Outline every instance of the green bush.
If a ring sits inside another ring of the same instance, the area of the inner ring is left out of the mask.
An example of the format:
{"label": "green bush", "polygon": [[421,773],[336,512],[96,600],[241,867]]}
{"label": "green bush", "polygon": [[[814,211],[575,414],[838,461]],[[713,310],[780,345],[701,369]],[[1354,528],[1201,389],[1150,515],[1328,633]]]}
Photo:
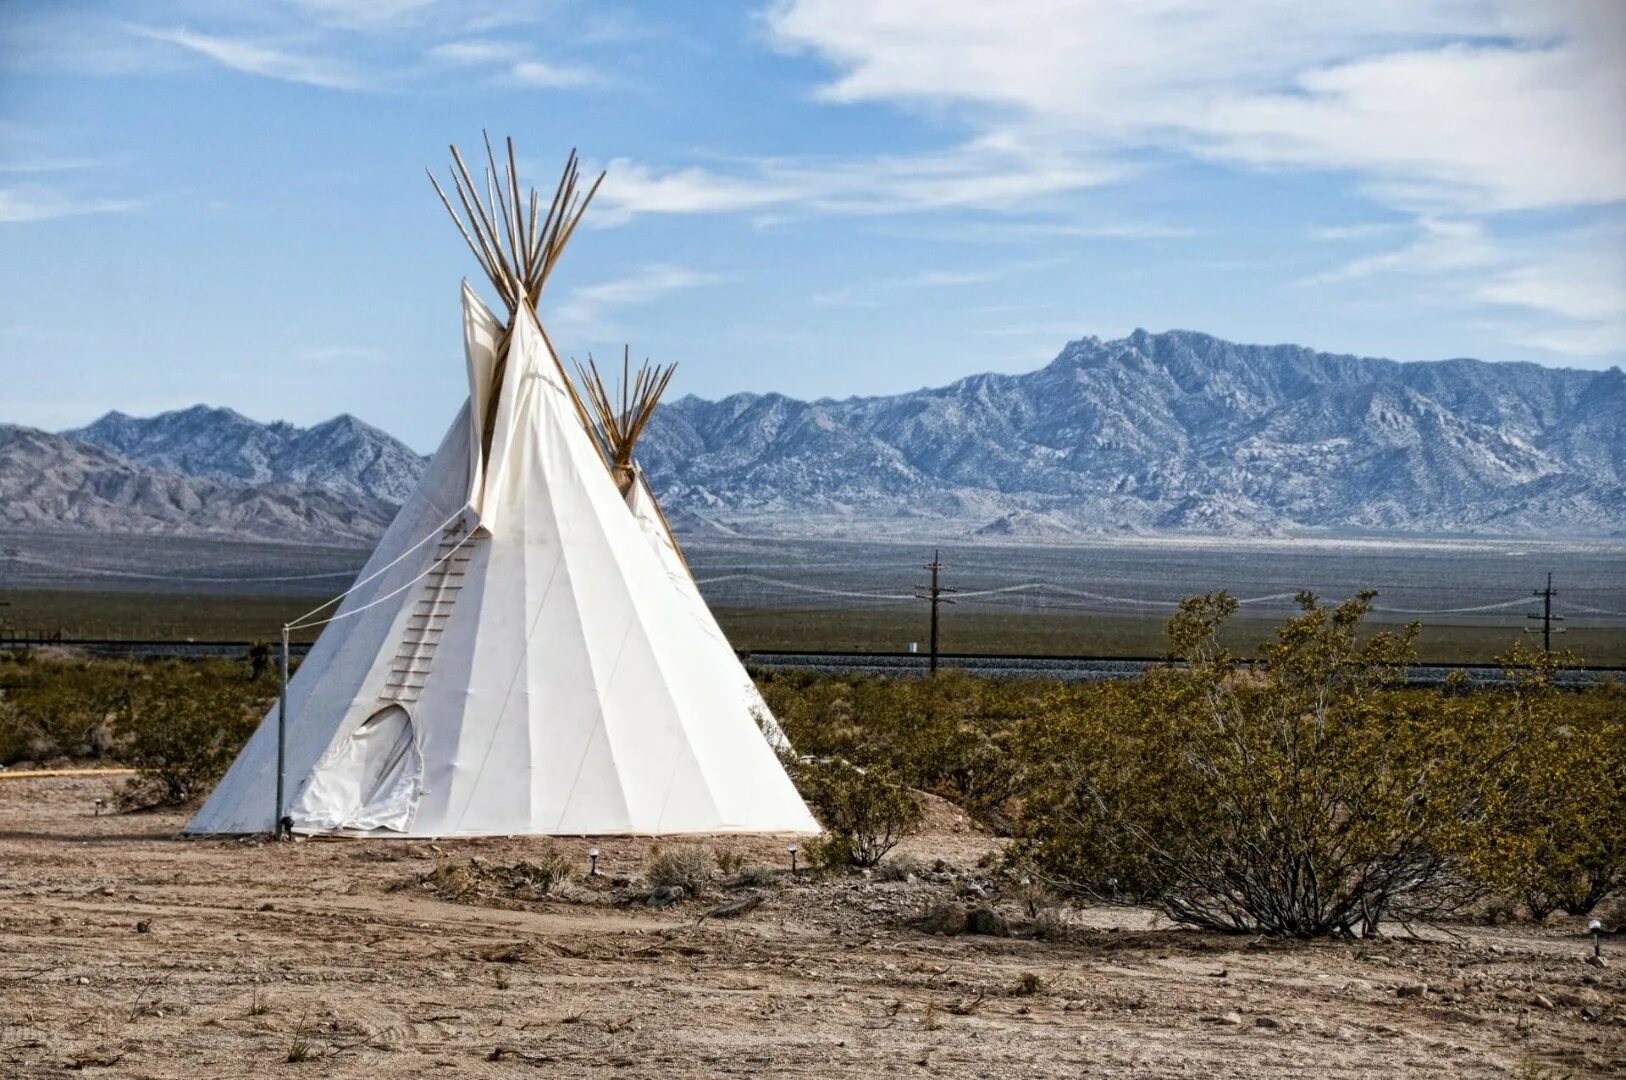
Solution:
{"label": "green bush", "polygon": [[1212,929],[1297,935],[1374,933],[1381,918],[1436,915],[1465,904],[1477,893],[1470,867],[1528,796],[1519,784],[1517,750],[1542,729],[1483,695],[1457,697],[1399,689],[1418,631],[1360,633],[1373,594],[1363,594],[1330,609],[1303,595],[1301,609],[1246,666],[1219,646],[1218,632],[1237,602],[1221,593],[1185,601],[1168,626],[1173,651],[1187,666],[1162,669],[1099,696],[1095,708],[1044,712],[1028,724],[1022,739],[1030,779],[1017,852],[1048,882],[1087,895],[1154,899],[1178,922]]}
{"label": "green bush", "polygon": [[97,758],[107,756],[114,748],[113,723],[119,711],[127,705],[130,684],[139,672],[139,665],[117,662],[44,660],[26,654],[0,664],[0,690],[5,706],[0,712],[0,765],[23,760],[43,761],[58,757]]}
{"label": "green bush", "polygon": [[815,865],[832,866],[847,864],[873,868],[904,836],[918,829],[924,811],[915,797],[886,764],[861,769],[841,760],[794,763],[791,767],[792,777],[815,815],[829,834],[821,843],[808,845],[808,860]]}
{"label": "green bush", "polygon": [[976,679],[951,670],[932,678],[832,677],[768,674],[760,682],[765,697],[798,753],[818,758],[842,758],[861,767],[884,766],[902,782],[959,803],[974,815],[997,826],[1009,821],[1009,804],[1017,789],[1016,759],[1008,753],[1003,740],[1044,691],[1045,683]]}
{"label": "green bush", "polygon": [[255,726],[277,690],[274,683],[253,682],[245,665],[223,661],[167,661],[139,662],[49,658],[27,653],[0,657],[0,764],[61,758],[110,758],[143,771],[130,796],[136,803],[183,801],[200,793],[222,773]]}
{"label": "green bush", "polygon": [[132,687],[126,710],[118,721],[119,758],[139,772],[120,796],[127,806],[173,805],[187,802],[204,795],[225,772],[262,717],[269,704],[268,691],[248,679],[237,666],[211,663],[179,664],[157,665]]}
{"label": "green bush", "polygon": [[1570,661],[1517,647],[1502,659],[1507,671],[1504,689],[1493,697],[1501,713],[1529,735],[1512,748],[1507,776],[1487,792],[1487,801],[1497,816],[1495,825],[1472,850],[1474,871],[1480,880],[1518,896],[1538,922],[1559,908],[1573,915],[1585,915],[1626,882],[1626,691],[1612,683],[1581,694],[1554,687],[1552,673]]}

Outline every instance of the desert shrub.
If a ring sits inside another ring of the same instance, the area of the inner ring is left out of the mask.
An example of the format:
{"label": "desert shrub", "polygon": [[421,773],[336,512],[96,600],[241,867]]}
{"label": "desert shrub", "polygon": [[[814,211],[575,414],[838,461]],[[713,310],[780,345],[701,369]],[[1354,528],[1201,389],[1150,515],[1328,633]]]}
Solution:
{"label": "desert shrub", "polygon": [[537,855],[534,860],[520,860],[506,870],[510,889],[514,891],[526,891],[535,895],[545,895],[558,892],[562,886],[572,881],[575,875],[575,869],[569,859],[556,851],[546,850]]}
{"label": "desert shrub", "polygon": [[842,677],[768,673],[761,677],[762,692],[799,753],[818,758],[841,758],[863,767],[886,766],[904,783],[954,801],[979,818],[997,824],[1010,820],[1008,803],[1016,789],[1018,760],[1007,752],[1003,740],[1042,692],[1043,684],[1021,681],[978,679],[950,670],[930,679],[862,676]]}
{"label": "desert shrub", "polygon": [[1154,899],[1178,922],[1213,929],[1300,935],[1375,932],[1381,917],[1438,914],[1469,901],[1476,891],[1458,867],[1471,861],[1522,796],[1515,781],[1516,750],[1532,733],[1486,698],[1409,693],[1398,689],[1418,631],[1360,633],[1373,594],[1363,594],[1331,608],[1303,595],[1300,609],[1246,666],[1219,645],[1218,631],[1237,604],[1221,593],[1184,601],[1168,627],[1173,652],[1187,667],[1160,669],[1099,694],[1084,709],[1042,708],[1021,734],[1029,778],[1016,853],[1052,885],[1086,895]]}
{"label": "desert shrub", "polygon": [[924,877],[928,869],[927,865],[917,857],[906,854],[892,854],[876,867],[875,879],[882,881],[906,881],[912,878]]}
{"label": "desert shrub", "polygon": [[1555,688],[1551,676],[1571,659],[1515,647],[1502,661],[1507,673],[1504,687],[1492,696],[1496,708],[1529,735],[1512,752],[1512,767],[1487,794],[1496,825],[1471,849],[1472,869],[1480,880],[1516,895],[1539,922],[1558,909],[1584,916],[1626,882],[1626,693],[1612,683],[1580,694]]}
{"label": "desert shrub", "polygon": [[727,848],[713,849],[713,856],[717,871],[725,876],[733,874],[746,866],[749,860],[746,853]]}
{"label": "desert shrub", "polygon": [[10,700],[0,690],[0,765],[8,765],[31,758],[30,750],[31,740],[24,726],[16,704]]}
{"label": "desert shrub", "polygon": [[779,871],[771,867],[758,865],[740,867],[729,880],[728,884],[731,889],[772,886],[779,882]]}
{"label": "desert shrub", "polygon": [[269,703],[268,690],[251,682],[236,664],[158,664],[133,684],[125,709],[117,721],[119,758],[139,771],[120,796],[127,806],[182,804],[202,795],[222,776],[257,725]]}
{"label": "desert shrub", "polygon": [[0,712],[0,765],[25,759],[42,760],[58,757],[103,757],[114,749],[113,721],[127,702],[131,682],[139,673],[139,664],[73,660],[43,660],[30,656],[0,664],[0,693],[6,706]]}
{"label": "desert shrub", "polygon": [[682,887],[691,896],[696,895],[710,883],[714,875],[715,861],[711,848],[698,844],[681,844],[658,848],[649,854],[644,865],[644,876],[649,885],[656,888],[674,886]]}
{"label": "desert shrub", "polygon": [[853,844],[850,838],[829,833],[808,840],[800,846],[802,858],[808,868],[819,871],[847,871],[854,865]]}
{"label": "desert shrub", "polygon": [[904,836],[918,829],[923,813],[921,805],[887,765],[873,765],[864,770],[841,760],[796,763],[791,768],[793,780],[829,835],[821,845],[809,845],[809,862],[837,865],[843,862],[860,867],[874,867]]}
{"label": "desert shrub", "polygon": [[528,860],[520,860],[508,865],[494,865],[476,857],[461,863],[439,858],[431,868],[413,879],[418,886],[445,899],[472,903],[491,898],[507,900],[533,900],[564,895],[568,900],[576,871],[568,858],[554,850],[545,849]]}

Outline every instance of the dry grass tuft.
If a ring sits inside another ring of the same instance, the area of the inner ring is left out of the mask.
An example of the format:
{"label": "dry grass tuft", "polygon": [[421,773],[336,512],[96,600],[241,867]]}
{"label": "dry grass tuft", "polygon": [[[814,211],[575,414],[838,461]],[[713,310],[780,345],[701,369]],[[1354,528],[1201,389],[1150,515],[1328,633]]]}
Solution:
{"label": "dry grass tuft", "polygon": [[655,888],[681,886],[691,896],[696,895],[712,882],[716,863],[714,853],[709,846],[697,844],[682,844],[658,849],[650,853],[645,863],[644,875],[649,885]]}

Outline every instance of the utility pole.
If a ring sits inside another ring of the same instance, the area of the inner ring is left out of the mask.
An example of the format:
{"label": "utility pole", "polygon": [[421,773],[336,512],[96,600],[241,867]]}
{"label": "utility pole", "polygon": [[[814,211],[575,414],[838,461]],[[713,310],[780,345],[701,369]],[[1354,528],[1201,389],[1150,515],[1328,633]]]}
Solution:
{"label": "utility pole", "polygon": [[[1543,598],[1543,612],[1526,614],[1528,619],[1541,620],[1542,624],[1540,632],[1543,637],[1543,652],[1551,654],[1551,638],[1554,633],[1565,633],[1564,627],[1554,628],[1552,623],[1564,621],[1562,616],[1557,616],[1552,613],[1552,601],[1556,594],[1552,586],[1552,575],[1550,571],[1547,575],[1546,587],[1542,590],[1534,591],[1532,595]],[[1525,633],[1539,632],[1533,627],[1525,627]]]}
{"label": "utility pole", "polygon": [[940,573],[945,568],[940,559],[940,552],[935,549],[932,562],[922,567],[930,572],[931,576],[929,585],[916,585],[916,599],[929,601],[931,605],[929,653],[929,672],[935,676],[938,665],[939,641],[939,604],[953,604],[954,600],[946,598],[943,594],[957,592],[957,590],[940,586]]}

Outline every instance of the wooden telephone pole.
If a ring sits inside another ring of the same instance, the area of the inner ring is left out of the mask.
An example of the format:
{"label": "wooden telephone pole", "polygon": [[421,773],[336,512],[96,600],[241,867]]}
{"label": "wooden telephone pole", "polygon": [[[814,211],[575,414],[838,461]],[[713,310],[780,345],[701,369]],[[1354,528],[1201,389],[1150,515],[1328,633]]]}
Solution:
{"label": "wooden telephone pole", "polygon": [[933,561],[923,567],[931,573],[929,585],[916,585],[916,599],[929,601],[931,605],[929,651],[929,672],[935,676],[938,666],[939,640],[939,605],[955,603],[952,599],[946,598],[943,594],[958,591],[940,586],[940,573],[945,568],[940,559],[940,551],[934,550]]}
{"label": "wooden telephone pole", "polygon": [[[1526,614],[1528,619],[1541,620],[1542,624],[1540,631],[1543,637],[1543,652],[1551,654],[1551,638],[1554,633],[1565,633],[1564,627],[1554,628],[1553,623],[1564,621],[1562,616],[1553,615],[1552,602],[1556,594],[1552,586],[1552,575],[1550,571],[1547,575],[1546,587],[1542,590],[1534,591],[1532,595],[1543,598],[1543,612]],[[1533,627],[1525,627],[1525,633],[1539,632]]]}

